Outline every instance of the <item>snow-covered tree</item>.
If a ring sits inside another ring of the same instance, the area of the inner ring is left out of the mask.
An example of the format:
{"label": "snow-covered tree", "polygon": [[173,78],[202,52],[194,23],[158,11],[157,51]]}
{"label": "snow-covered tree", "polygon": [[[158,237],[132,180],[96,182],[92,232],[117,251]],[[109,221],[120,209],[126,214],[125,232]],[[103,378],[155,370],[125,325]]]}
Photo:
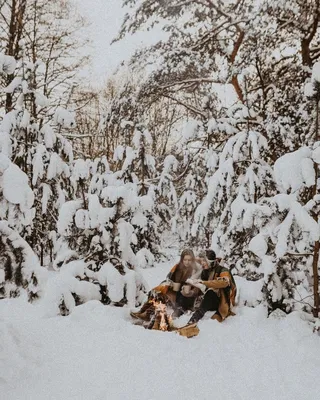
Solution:
{"label": "snow-covered tree", "polygon": [[[9,297],[16,297],[20,295],[25,291],[27,295],[28,300],[31,301],[41,295],[47,277],[46,270],[41,266],[37,257],[26,241],[16,231],[11,228],[6,220],[0,219],[0,298]],[[3,177],[0,169],[0,197],[2,191],[7,188],[7,184],[1,182]],[[20,189],[15,188],[15,195],[21,190],[21,196],[27,195]],[[24,173],[15,169],[15,176],[17,177]],[[24,187],[26,186],[26,182],[24,182]]]}
{"label": "snow-covered tree", "polygon": [[243,257],[252,232],[255,228],[257,221],[267,210],[259,204],[261,198],[273,194],[273,174],[271,168],[266,161],[268,148],[267,140],[259,133],[251,129],[250,124],[246,130],[240,130],[235,127],[250,117],[247,107],[243,106],[239,109],[235,109],[228,119],[217,120],[213,130],[217,132],[224,130],[226,141],[221,152],[218,157],[217,169],[208,179],[206,194],[196,210],[192,235],[197,236],[198,232],[205,229],[210,230],[212,234],[211,246],[221,256],[228,259],[229,263],[243,264]]}
{"label": "snow-covered tree", "polygon": [[[251,240],[249,247],[261,260],[262,265],[266,265],[264,290],[271,310],[278,307],[288,311],[298,308],[302,308],[307,311],[312,310],[316,318],[319,312],[319,290],[318,286],[319,252],[319,240],[320,230],[318,220],[320,198],[318,185],[319,163],[319,110],[320,86],[319,63],[316,63],[313,68],[311,82],[307,84],[305,92],[314,102],[314,118],[311,118],[311,128],[314,134],[310,135],[309,146],[304,146],[293,152],[286,154],[277,160],[274,167],[279,194],[266,200],[271,210],[271,216],[262,226],[259,234]],[[312,291],[314,300],[312,305]]]}
{"label": "snow-covered tree", "polygon": [[[45,279],[45,273],[44,269],[40,267],[39,260],[29,245],[19,234],[19,232],[26,232],[32,224],[35,214],[34,201],[35,197],[33,192],[29,185],[29,180],[27,174],[20,169],[18,165],[10,160],[14,158],[12,142],[18,142],[19,138],[12,136],[11,129],[19,124],[23,125],[26,124],[26,118],[24,112],[18,113],[11,112],[5,116],[0,125],[0,289],[1,297],[14,297],[20,295],[22,290],[26,290],[29,301],[38,296]],[[12,73],[16,66],[16,62],[12,57],[4,55],[0,53],[0,74],[8,74]]]}
{"label": "snow-covered tree", "polygon": [[315,243],[319,238],[319,227],[314,215],[319,206],[319,201],[317,193],[310,200],[305,195],[315,184],[315,174],[314,163],[318,156],[318,148],[303,147],[296,151],[289,153],[278,159],[275,165],[275,177],[280,193],[270,198],[266,198],[264,202],[270,211],[269,215],[260,226],[260,232],[250,241],[249,248],[259,259],[261,263],[260,268],[264,275],[265,284],[263,289],[270,309],[280,308],[287,312],[300,308],[311,311],[311,282],[313,274],[312,269],[312,256]]}
{"label": "snow-covered tree", "polygon": [[[182,107],[171,100],[166,98],[149,95],[145,92],[143,83],[146,82],[148,76],[143,66],[133,68],[128,65],[121,65],[118,70],[111,76],[99,97],[99,129],[95,132],[87,131],[91,138],[89,152],[94,151],[97,156],[106,155],[111,161],[115,149],[119,146],[132,146],[132,142],[135,131],[135,127],[137,123],[144,126],[150,133],[152,140],[151,153],[164,158],[168,154],[173,145],[178,140],[173,137],[179,130],[179,123],[183,116]],[[87,100],[88,95],[83,98]]]}
{"label": "snow-covered tree", "polygon": [[[155,24],[163,22],[165,34],[158,43],[146,50],[138,51],[134,58],[137,64],[144,62],[150,62],[154,64],[155,68],[146,86],[146,91],[177,100],[177,103],[184,104],[191,110],[197,110],[196,104],[192,100],[195,91],[200,91],[209,83],[227,83],[229,80],[241,100],[242,95],[237,76],[238,72],[233,66],[240,47],[244,39],[244,28],[248,18],[248,6],[246,2],[231,1],[225,2],[221,0],[214,2],[207,0],[199,2],[182,2],[178,0],[166,1],[157,0],[155,1],[123,0],[123,5],[131,7],[125,18],[117,40],[121,39],[127,34],[131,34],[143,29],[151,29]],[[188,99],[180,96],[182,91]]]}
{"label": "snow-covered tree", "polygon": [[[75,85],[79,82],[79,72],[85,65],[88,58],[83,50],[88,40],[81,31],[85,25],[84,20],[78,13],[72,1],[66,0],[58,0],[54,2],[47,2],[43,0],[30,0],[26,1],[7,0],[0,2],[0,9],[1,17],[0,21],[1,35],[0,51],[20,61],[23,57],[27,59],[37,68],[37,73],[33,75],[31,88],[35,91],[38,97],[44,96],[55,100],[49,105],[55,110],[58,106],[67,107]],[[6,92],[5,97],[5,108],[7,113],[13,109],[15,102],[15,92]],[[35,98],[30,97],[30,113],[34,118],[41,108],[35,104]],[[1,86],[7,87],[16,76],[13,70],[3,81],[1,78]]]}
{"label": "snow-covered tree", "polygon": [[133,248],[137,258],[137,264],[142,267],[151,266],[153,265],[155,257],[158,258],[160,254],[160,236],[158,228],[160,224],[161,220],[156,211],[157,193],[155,185],[153,183],[156,171],[156,160],[150,153],[152,146],[152,139],[150,134],[143,125],[137,125],[135,129],[132,141],[132,146],[122,147],[117,148],[115,153],[114,160],[122,163],[121,168],[116,173],[118,177],[123,179],[125,183],[134,183],[137,187],[138,194],[140,198],[140,206],[132,217],[131,222],[134,228],[134,232],[136,236],[136,244]]}
{"label": "snow-covered tree", "polygon": [[[196,209],[200,204],[208,191],[208,185],[213,174],[217,169],[222,146],[228,138],[237,131],[231,118],[227,115],[213,95],[209,95],[204,97],[201,105],[202,115],[194,115],[194,117],[186,120],[182,135],[181,145],[183,150],[184,158],[184,169],[180,176],[177,186],[177,190],[179,194],[179,231],[182,239],[188,241],[192,246],[201,247],[210,247],[212,234],[213,234],[212,225],[208,224],[202,224],[193,229],[193,225]],[[195,228],[197,232],[195,236]]]}
{"label": "snow-covered tree", "polygon": [[75,195],[73,200],[65,202],[61,208],[57,225],[59,237],[56,243],[56,250],[57,256],[55,262],[56,269],[67,268],[70,263],[79,260],[82,269],[79,278],[95,282],[100,288],[102,302],[106,303],[138,305],[142,300],[141,296],[145,293],[145,284],[136,266],[137,259],[134,250],[137,240],[134,227],[131,221],[135,214],[149,206],[138,193],[138,186],[134,183],[126,182],[115,173],[111,172],[107,160],[103,158],[92,161],[75,160],[72,170],[71,179]]}
{"label": "snow-covered tree", "polygon": [[157,194],[156,213],[161,219],[161,233],[175,231],[176,233],[178,216],[178,206],[179,208],[178,197],[175,181],[179,163],[177,159],[174,155],[168,155],[158,167],[158,176],[156,190]]}
{"label": "snow-covered tree", "polygon": [[[68,180],[70,173],[68,163],[72,161],[73,155],[71,143],[60,134],[66,129],[74,127],[74,115],[59,106],[52,116],[48,109],[50,102],[44,95],[39,96],[36,90],[32,89],[32,79],[37,70],[35,65],[22,59],[15,73],[16,77],[4,91],[13,93],[17,100],[13,110],[5,115],[1,123],[1,143],[2,150],[16,165],[24,171],[28,178],[35,200],[32,221],[19,227],[19,220],[13,225],[28,242],[41,259],[41,264],[49,264],[52,260],[52,234],[56,229],[56,222],[58,214],[58,210],[68,195]],[[32,103],[41,111],[35,114],[38,118],[32,117]]]}
{"label": "snow-covered tree", "polygon": [[292,151],[308,143],[310,132],[309,126],[306,120],[311,111],[310,103],[304,98],[303,87],[312,66],[319,57],[319,46],[320,38],[318,26],[319,6],[318,2],[293,0],[289,2],[277,1],[271,4],[268,0],[256,2],[231,0],[227,2],[206,0],[199,2],[184,2],[177,0],[169,2],[157,0],[153,1],[124,0],[123,3],[130,8],[124,20],[118,39],[142,29],[151,29],[155,24],[163,22],[164,35],[157,44],[137,52],[133,60],[140,67],[143,62],[153,64],[153,71],[145,85],[145,90],[160,97],[169,98],[190,112],[200,115],[204,112],[199,105],[199,98],[210,93],[210,85],[218,91],[223,87],[227,87],[227,96],[245,105],[249,98],[251,111],[255,111],[251,121],[254,126],[254,130],[264,135],[268,141],[269,157],[273,162],[287,151]]}

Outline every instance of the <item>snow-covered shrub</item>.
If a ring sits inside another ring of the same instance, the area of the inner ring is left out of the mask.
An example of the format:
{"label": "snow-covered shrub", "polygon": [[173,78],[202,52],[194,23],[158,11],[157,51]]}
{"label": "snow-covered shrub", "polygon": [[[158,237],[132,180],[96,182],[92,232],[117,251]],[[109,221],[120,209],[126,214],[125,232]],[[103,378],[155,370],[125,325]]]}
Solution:
{"label": "snow-covered shrub", "polygon": [[192,120],[187,122],[184,135],[186,162],[188,169],[188,173],[183,181],[184,186],[179,198],[179,214],[181,235],[193,246],[200,247],[210,247],[212,237],[215,227],[213,209],[207,211],[207,215],[200,221],[197,216],[199,207],[210,189],[211,179],[216,172],[219,166],[220,144],[227,140],[230,136],[234,135],[237,131],[234,125],[234,119],[223,113],[219,118],[216,113],[222,114],[216,108],[216,104],[211,98],[205,97],[203,100],[203,108],[207,115],[205,119],[202,117],[200,121],[196,120]]}
{"label": "snow-covered shrub", "polygon": [[272,169],[265,158],[268,147],[266,139],[258,132],[251,130],[247,131],[239,131],[228,139],[220,155],[217,169],[208,180],[208,190],[201,203],[196,209],[193,230],[194,235],[204,227],[209,227],[212,233],[211,246],[219,256],[226,259],[229,265],[235,263],[239,273],[246,276],[250,279],[258,279],[261,272],[257,271],[257,263],[248,255],[248,245],[252,236],[258,233],[260,221],[270,216],[270,209],[260,201],[265,198],[275,193]]}
{"label": "snow-covered shrub", "polygon": [[46,312],[54,315],[58,314],[67,315],[78,305],[91,300],[102,300],[102,297],[99,286],[89,281],[88,277],[88,273],[92,273],[87,268],[88,263],[83,260],[75,260],[66,263],[61,267],[59,273],[56,273],[48,282],[42,303],[45,307]]}
{"label": "snow-covered shrub", "polygon": [[276,182],[280,193],[264,200],[264,204],[270,209],[270,215],[260,225],[260,232],[250,241],[249,248],[260,260],[260,268],[263,272],[265,284],[263,288],[270,310],[279,308],[287,312],[297,309],[303,309],[310,312],[312,308],[312,256],[315,242],[319,239],[320,230],[317,221],[313,218],[319,207],[320,196],[315,193],[310,197],[310,189],[315,187],[315,171],[314,164],[317,159],[317,145],[314,149],[305,146],[292,153],[287,153],[276,161],[274,168]]}
{"label": "snow-covered shrub", "polygon": [[[45,279],[45,270],[41,268],[37,257],[27,242],[18,233],[25,234],[31,226],[35,215],[34,202],[34,193],[29,184],[28,175],[17,165],[19,157],[24,158],[18,153],[15,158],[16,163],[10,162],[13,155],[13,148],[19,139],[19,135],[13,135],[15,128],[19,130],[26,126],[28,119],[28,113],[24,110],[10,112],[5,115],[0,125],[0,297],[15,297],[21,294],[21,291],[26,290],[29,300],[38,297]],[[0,73],[12,74],[16,65],[15,61],[11,57],[0,54]]]}
{"label": "snow-covered shrub", "polygon": [[[137,238],[133,222],[138,223],[143,213],[149,206],[144,196],[139,196],[137,185],[133,183],[125,183],[123,179],[119,178],[119,174],[111,172],[106,159],[102,158],[94,161],[75,160],[72,170],[71,179],[74,191],[79,195],[75,200],[65,202],[61,207],[57,224],[59,237],[56,243],[57,258],[54,264],[57,269],[67,271],[69,266],[74,262],[81,263],[84,268],[78,276],[79,281],[86,280],[99,286],[99,292],[104,303],[125,304],[137,305],[142,301],[142,297],[146,290],[145,285],[136,267],[142,266],[149,255],[134,251],[137,244]],[[81,297],[75,290],[74,295],[81,302]],[[141,265],[137,265],[139,258]],[[115,290],[117,294],[113,296]]]}
{"label": "snow-covered shrub", "polygon": [[22,232],[27,229],[27,227],[31,225],[33,220],[35,211],[33,207],[34,199],[34,194],[28,183],[28,177],[18,166],[11,162],[9,158],[0,150],[0,219],[8,221],[10,227],[15,228],[18,232]]}
{"label": "snow-covered shrub", "polygon": [[134,230],[134,234],[136,238],[136,243],[132,243],[132,248],[136,256],[135,265],[144,268],[149,266],[153,266],[155,259],[159,259],[160,253],[160,229],[161,219],[158,214],[157,209],[157,204],[159,201],[159,192],[153,182],[156,172],[156,159],[149,153],[152,143],[152,139],[150,134],[142,125],[137,125],[132,140],[132,147],[128,146],[120,152],[117,148],[113,159],[121,162],[121,168],[116,171],[116,176],[123,180],[124,184],[135,184],[139,205],[128,219]]}
{"label": "snow-covered shrub", "polygon": [[15,231],[10,228],[7,221],[0,220],[0,298],[7,297],[16,297],[20,295],[22,290],[26,290],[29,301],[39,297],[46,281],[47,271],[41,266],[37,257],[26,241]]}
{"label": "snow-covered shrub", "polygon": [[[29,63],[24,57],[20,60],[12,82],[2,92],[11,94],[13,102],[13,109],[5,114],[0,124],[0,152],[9,158],[12,162],[11,167],[5,171],[3,178],[5,191],[4,198],[8,197],[8,186],[12,193],[10,204],[3,202],[1,208],[0,217],[8,220],[11,226],[15,228],[30,245],[39,257],[41,264],[50,265],[53,258],[53,243],[56,236],[56,222],[58,215],[58,210],[70,193],[69,170],[69,164],[73,159],[73,153],[71,143],[61,134],[64,130],[74,126],[74,115],[59,106],[52,117],[51,103],[47,97],[34,87],[34,80],[37,76],[39,63]],[[33,202],[34,208],[27,212],[23,209],[23,218],[17,217],[16,208],[18,197],[15,193],[18,186],[27,183],[33,188],[29,190],[28,200]],[[17,169],[23,170],[24,175],[16,173]],[[1,68],[5,71],[9,68]],[[9,186],[5,183],[10,181]]]}

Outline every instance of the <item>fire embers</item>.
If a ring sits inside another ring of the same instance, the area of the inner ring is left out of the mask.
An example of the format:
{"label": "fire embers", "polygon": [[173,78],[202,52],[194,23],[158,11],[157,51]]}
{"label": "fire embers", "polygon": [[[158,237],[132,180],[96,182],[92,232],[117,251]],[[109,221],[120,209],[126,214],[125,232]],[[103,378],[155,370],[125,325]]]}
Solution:
{"label": "fire embers", "polygon": [[171,315],[168,315],[168,312],[166,304],[165,304],[160,301],[152,300],[154,308],[154,313],[151,318],[149,325],[146,327],[149,329],[165,331],[172,331],[173,329],[173,324]]}

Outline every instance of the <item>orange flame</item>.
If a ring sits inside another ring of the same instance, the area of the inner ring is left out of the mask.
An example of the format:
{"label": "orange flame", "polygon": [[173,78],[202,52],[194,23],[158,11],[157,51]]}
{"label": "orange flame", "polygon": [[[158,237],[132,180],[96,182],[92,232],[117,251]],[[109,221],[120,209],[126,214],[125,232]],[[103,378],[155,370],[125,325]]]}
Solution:
{"label": "orange flame", "polygon": [[[156,314],[158,314],[160,317],[160,325],[159,323],[160,330],[165,331],[167,331],[169,327],[167,322],[166,319],[166,312],[167,308],[165,304],[160,301],[155,301],[157,300],[153,299],[152,298],[151,303],[154,305]],[[167,316],[167,317],[170,322],[169,318],[172,318]]]}

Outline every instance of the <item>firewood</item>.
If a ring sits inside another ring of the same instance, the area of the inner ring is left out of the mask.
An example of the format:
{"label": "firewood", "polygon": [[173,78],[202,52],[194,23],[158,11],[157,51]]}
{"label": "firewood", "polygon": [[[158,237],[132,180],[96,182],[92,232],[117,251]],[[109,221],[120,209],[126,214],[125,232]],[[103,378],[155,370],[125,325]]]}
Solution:
{"label": "firewood", "polygon": [[198,335],[200,331],[196,323],[191,325],[188,325],[184,327],[180,328],[177,329],[177,333],[178,333],[182,336],[189,338],[193,337]]}

